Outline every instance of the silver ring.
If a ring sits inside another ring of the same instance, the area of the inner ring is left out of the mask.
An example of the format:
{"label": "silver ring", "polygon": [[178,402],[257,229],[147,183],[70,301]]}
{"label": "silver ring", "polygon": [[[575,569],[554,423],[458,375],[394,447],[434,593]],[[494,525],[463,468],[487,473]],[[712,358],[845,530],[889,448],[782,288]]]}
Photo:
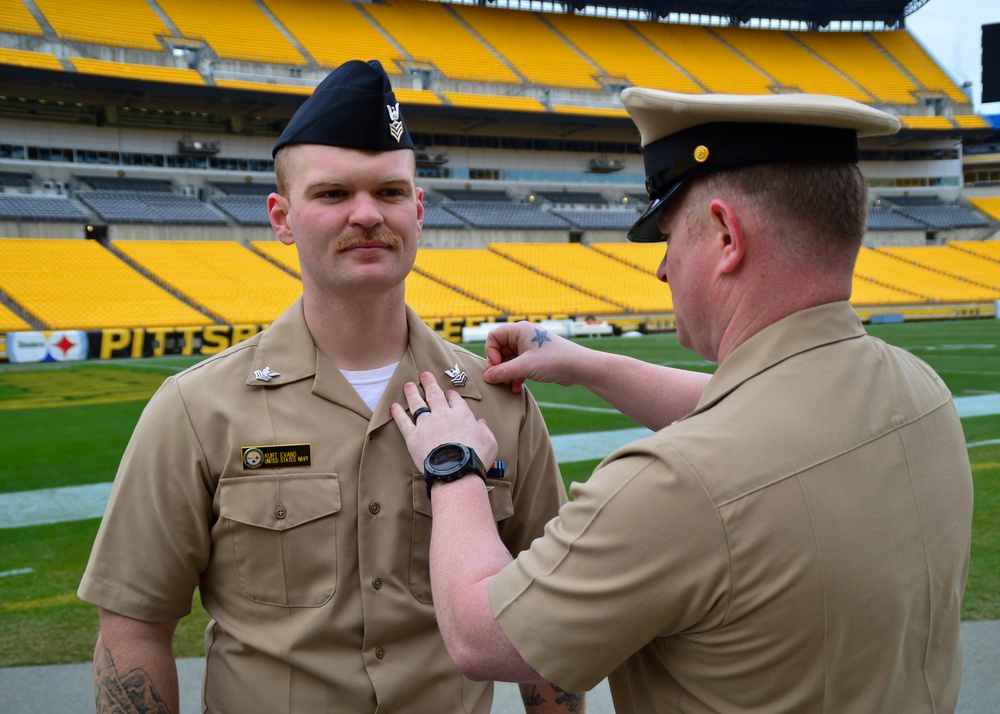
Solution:
{"label": "silver ring", "polygon": [[415,423],[418,417],[423,414],[432,411],[428,407],[424,406],[413,411],[412,416]]}

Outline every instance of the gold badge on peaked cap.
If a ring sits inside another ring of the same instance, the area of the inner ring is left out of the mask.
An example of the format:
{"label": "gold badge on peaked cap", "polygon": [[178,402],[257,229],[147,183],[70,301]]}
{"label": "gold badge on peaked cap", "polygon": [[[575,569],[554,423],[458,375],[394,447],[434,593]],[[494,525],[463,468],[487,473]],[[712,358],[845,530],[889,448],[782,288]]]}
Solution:
{"label": "gold badge on peaked cap", "polygon": [[700,145],[695,148],[693,155],[694,159],[698,162],[701,163],[705,162],[708,158],[710,154],[709,150],[705,145]]}

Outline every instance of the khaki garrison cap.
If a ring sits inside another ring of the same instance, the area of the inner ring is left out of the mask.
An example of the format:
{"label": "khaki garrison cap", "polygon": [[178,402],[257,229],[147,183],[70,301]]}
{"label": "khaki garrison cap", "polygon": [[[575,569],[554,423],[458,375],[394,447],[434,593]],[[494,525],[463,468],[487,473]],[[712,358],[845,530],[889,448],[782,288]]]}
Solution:
{"label": "khaki garrison cap", "polygon": [[896,117],[868,106],[840,97],[808,94],[751,95],[683,94],[642,88],[630,87],[621,92],[622,102],[640,131],[646,177],[646,187],[650,202],[643,214],[628,231],[628,239],[637,242],[655,242],[663,240],[658,227],[659,213],[690,178],[722,170],[753,165],[792,161],[858,161],[857,138],[895,134],[901,124]]}

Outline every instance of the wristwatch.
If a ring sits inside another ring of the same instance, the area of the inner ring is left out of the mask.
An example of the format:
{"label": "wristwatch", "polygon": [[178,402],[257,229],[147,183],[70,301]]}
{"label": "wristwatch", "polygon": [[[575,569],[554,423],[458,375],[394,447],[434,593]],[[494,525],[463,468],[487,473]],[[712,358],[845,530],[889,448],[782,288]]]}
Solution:
{"label": "wristwatch", "polygon": [[431,496],[431,487],[436,482],[451,482],[470,474],[475,474],[482,478],[485,484],[487,476],[485,467],[473,449],[463,444],[455,442],[450,442],[439,445],[431,450],[424,461],[424,472],[428,498]]}

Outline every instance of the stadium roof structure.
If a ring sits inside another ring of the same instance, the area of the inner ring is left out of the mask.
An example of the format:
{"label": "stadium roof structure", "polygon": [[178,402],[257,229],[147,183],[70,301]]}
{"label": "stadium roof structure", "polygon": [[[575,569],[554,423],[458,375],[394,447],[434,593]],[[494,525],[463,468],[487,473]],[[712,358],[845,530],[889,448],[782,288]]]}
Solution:
{"label": "stadium roof structure", "polygon": [[602,0],[598,2],[589,2],[585,0],[570,0],[569,4],[578,10],[588,5],[595,5],[645,11],[660,17],[666,17],[672,13],[695,15],[707,15],[730,18],[733,24],[748,22],[752,18],[802,21],[816,27],[822,27],[831,22],[852,21],[884,22],[888,25],[903,24],[905,17],[926,4],[930,0],[617,0]]}

